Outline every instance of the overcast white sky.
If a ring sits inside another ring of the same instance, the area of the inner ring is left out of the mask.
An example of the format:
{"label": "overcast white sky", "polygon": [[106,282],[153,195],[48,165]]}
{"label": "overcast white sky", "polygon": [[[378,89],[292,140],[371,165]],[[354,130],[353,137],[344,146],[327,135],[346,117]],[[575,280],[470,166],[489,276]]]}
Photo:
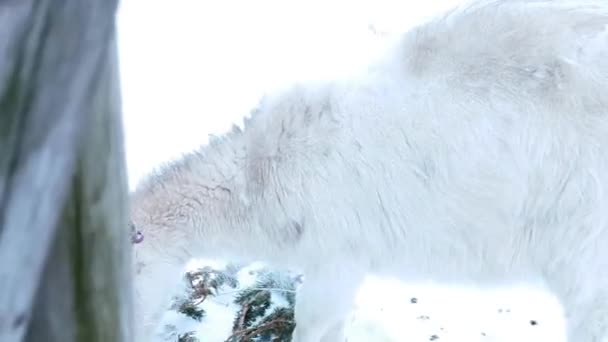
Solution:
{"label": "overcast white sky", "polygon": [[336,77],[365,62],[383,41],[372,33],[368,26],[373,25],[377,30],[392,33],[402,31],[427,17],[461,2],[457,0],[394,1],[380,0],[349,1],[325,0],[290,1],[286,0],[122,0],[118,19],[119,45],[129,176],[131,186],[146,172],[159,163],[206,142],[209,134],[224,132],[234,122],[239,122],[264,91],[299,80]]}

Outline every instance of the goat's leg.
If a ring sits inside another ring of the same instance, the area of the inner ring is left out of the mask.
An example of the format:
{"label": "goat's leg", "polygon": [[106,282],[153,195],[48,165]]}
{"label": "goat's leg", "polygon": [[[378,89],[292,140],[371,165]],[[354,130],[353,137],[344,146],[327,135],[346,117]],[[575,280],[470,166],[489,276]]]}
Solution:
{"label": "goat's leg", "polygon": [[181,268],[173,263],[152,263],[141,266],[141,270],[136,270],[134,280],[134,294],[135,342],[149,342],[154,336],[163,315],[168,309],[171,300],[170,296],[172,292],[178,285],[181,278]]}
{"label": "goat's leg", "polygon": [[564,301],[564,305],[567,327],[568,342],[608,342],[608,288],[605,287],[583,296],[574,296],[569,300]]}
{"label": "goat's leg", "polygon": [[[594,262],[577,262],[577,267],[563,267],[559,271],[550,273],[548,281],[549,285],[563,305],[566,323],[567,342],[608,342],[608,277],[604,270],[594,269]],[[599,260],[599,258],[590,258],[590,260]]]}
{"label": "goat's leg", "polygon": [[344,267],[332,267],[305,273],[305,280],[298,292],[296,300],[295,315],[296,326],[293,336],[292,342],[344,342],[344,321],[353,306],[354,299],[363,279],[363,274]]}

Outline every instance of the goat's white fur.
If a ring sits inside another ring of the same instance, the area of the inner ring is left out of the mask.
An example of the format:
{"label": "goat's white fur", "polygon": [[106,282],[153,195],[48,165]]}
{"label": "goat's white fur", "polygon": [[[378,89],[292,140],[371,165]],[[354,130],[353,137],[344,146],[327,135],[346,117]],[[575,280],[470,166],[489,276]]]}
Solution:
{"label": "goat's white fur", "polygon": [[600,342],[608,339],[608,49],[608,5],[603,1],[486,0],[462,7],[406,33],[389,55],[358,77],[329,83],[300,85],[263,99],[242,132],[237,129],[143,180],[131,197],[131,219],[146,239],[134,246],[139,340],[144,340],[165,309],[168,288],[178,279],[182,265],[192,257],[262,260],[279,266],[296,267],[305,271],[305,282],[297,298],[295,342],[343,341],[342,322],[364,273],[395,275],[406,281],[428,279],[453,284],[501,285],[524,281],[540,281],[560,299],[565,309],[569,342]]}

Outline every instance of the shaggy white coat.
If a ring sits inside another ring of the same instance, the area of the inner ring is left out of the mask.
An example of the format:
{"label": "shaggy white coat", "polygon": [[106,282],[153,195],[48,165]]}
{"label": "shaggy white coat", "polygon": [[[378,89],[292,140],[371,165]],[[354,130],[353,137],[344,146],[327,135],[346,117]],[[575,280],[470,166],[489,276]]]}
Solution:
{"label": "shaggy white coat", "polygon": [[131,197],[131,220],[144,235],[144,241],[134,246],[138,341],[146,341],[167,306],[167,292],[178,279],[181,268],[192,256],[264,261],[283,267],[296,267],[305,271],[305,282],[297,298],[295,342],[343,342],[342,324],[365,273],[396,276],[408,282],[429,279],[449,284],[504,285],[517,282],[538,282],[554,293],[565,307],[569,342],[608,341],[608,79],[608,6],[605,1],[572,0],[477,1],[406,33],[386,57],[357,77],[325,83],[298,85],[262,100],[243,131],[236,130],[167,166],[141,183]]}

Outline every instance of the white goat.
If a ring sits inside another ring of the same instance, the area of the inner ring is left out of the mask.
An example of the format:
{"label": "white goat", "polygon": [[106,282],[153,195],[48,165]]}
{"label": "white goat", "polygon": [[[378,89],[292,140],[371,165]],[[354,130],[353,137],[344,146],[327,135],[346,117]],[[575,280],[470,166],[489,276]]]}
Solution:
{"label": "white goat", "polygon": [[176,281],[183,266],[192,256],[264,261],[283,267],[297,267],[305,272],[305,281],[297,297],[294,342],[343,342],[343,322],[364,274],[394,275],[406,281],[428,279],[453,284],[501,285],[525,281],[540,281],[561,300],[566,314],[568,342],[608,341],[608,78],[608,3],[602,0],[487,0],[464,6],[406,33],[386,57],[357,77],[328,83],[300,85],[262,100],[243,130],[236,130],[169,165],[141,183],[131,197],[131,221],[145,238],[134,246],[138,342],[146,339],[166,307],[167,292]]}

